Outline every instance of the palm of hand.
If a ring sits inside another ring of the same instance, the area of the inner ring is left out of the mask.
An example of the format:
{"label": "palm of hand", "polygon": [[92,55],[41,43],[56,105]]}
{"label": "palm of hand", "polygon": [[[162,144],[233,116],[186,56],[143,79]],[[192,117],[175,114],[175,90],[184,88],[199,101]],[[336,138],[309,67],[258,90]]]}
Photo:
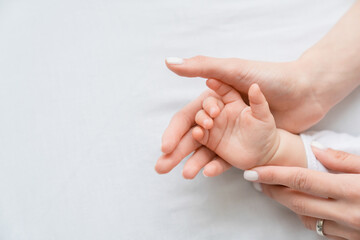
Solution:
{"label": "palm of hand", "polygon": [[209,136],[206,146],[235,167],[242,169],[248,169],[257,166],[266,164],[270,159],[273,153],[275,127],[272,123],[264,122],[253,117],[249,111],[237,101],[226,105],[225,107],[218,117],[214,119],[214,127],[209,130]]}
{"label": "palm of hand", "polygon": [[[204,111],[200,111],[196,122],[201,126],[206,128],[205,119],[210,116],[211,109],[218,105],[221,111],[214,117],[212,126],[198,135],[195,131],[194,138],[232,165],[241,169],[248,169],[259,165],[263,165],[267,163],[275,153],[278,145],[278,137],[274,119],[271,114],[266,101],[258,86],[251,87],[249,91],[250,108],[243,101],[239,93],[229,86],[214,80],[208,80],[208,86],[221,96],[223,100],[213,100],[212,96],[203,101]],[[208,111],[209,115],[204,114]]]}

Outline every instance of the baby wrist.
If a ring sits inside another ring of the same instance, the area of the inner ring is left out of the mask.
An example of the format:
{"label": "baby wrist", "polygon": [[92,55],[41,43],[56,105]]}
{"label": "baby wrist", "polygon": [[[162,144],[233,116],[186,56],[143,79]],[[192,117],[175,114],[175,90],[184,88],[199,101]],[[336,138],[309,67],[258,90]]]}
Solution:
{"label": "baby wrist", "polygon": [[279,138],[279,144],[276,152],[268,163],[268,165],[291,166],[303,167],[307,167],[306,155],[304,145],[299,135],[293,134],[281,129],[277,129]]}

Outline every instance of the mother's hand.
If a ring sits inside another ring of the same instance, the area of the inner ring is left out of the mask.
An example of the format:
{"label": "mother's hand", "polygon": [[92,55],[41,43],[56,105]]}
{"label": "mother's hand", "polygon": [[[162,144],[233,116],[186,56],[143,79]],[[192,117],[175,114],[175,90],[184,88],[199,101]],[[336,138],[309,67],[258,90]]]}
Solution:
{"label": "mother's hand", "polygon": [[329,108],[317,95],[320,90],[316,88],[318,84],[322,87],[327,83],[322,83],[318,75],[315,82],[312,78],[311,68],[305,60],[300,59],[296,61],[279,63],[255,61],[246,60],[235,58],[217,58],[201,56],[181,60],[173,64],[166,62],[167,67],[172,71],[181,76],[192,77],[213,78],[230,85],[245,96],[253,83],[257,83],[261,88],[270,106],[278,127],[294,133],[298,133],[307,129],[316,123],[325,115]]}
{"label": "mother's hand", "polygon": [[169,127],[164,131],[163,138],[162,150],[165,154],[160,157],[155,165],[155,169],[158,173],[163,174],[169,172],[187,156],[193,152],[194,153],[187,161],[184,167],[183,176],[188,179],[194,178],[202,168],[206,166],[204,170],[204,175],[213,177],[222,173],[231,167],[231,165],[220,158],[212,151],[203,146],[194,139],[193,139],[191,130],[195,123],[195,115],[202,108],[203,100],[210,96],[217,97],[216,93],[210,90],[207,90],[196,99],[187,105],[174,116],[170,122]]}
{"label": "mother's hand", "polygon": [[338,172],[346,172],[341,174],[324,173],[302,168],[270,166],[258,167],[244,173],[244,177],[249,180],[261,183],[262,191],[267,195],[293,211],[299,215],[307,228],[314,230],[318,219],[325,219],[323,232],[327,237],[337,239],[360,239],[360,157],[343,152],[330,149],[322,150],[312,147],[317,158],[325,167]]}
{"label": "mother's hand", "polygon": [[[310,84],[305,74],[310,68],[305,67],[304,63],[300,61],[284,63],[270,63],[266,62],[250,61],[239,59],[223,59],[199,56],[188,59],[185,59],[182,64],[174,64],[166,63],[169,69],[182,76],[193,77],[214,78],[222,81],[232,86],[245,95],[252,83],[258,83],[267,98],[278,127],[294,132],[299,132],[313,125],[323,117],[328,109],[320,104],[315,96],[314,83]],[[195,115],[200,110],[203,99],[210,95],[215,95],[210,91],[205,91],[202,95],[175,114],[163,135],[162,142],[162,150],[164,155],[160,157],[155,167],[157,173],[166,173],[170,171],[183,159],[192,152],[196,151],[186,164],[183,173],[184,177],[189,178],[195,177],[202,167],[206,166],[203,172],[208,176],[216,176],[231,167],[228,163],[218,158],[214,161],[215,154],[192,139],[191,134],[191,130],[195,123]]]}

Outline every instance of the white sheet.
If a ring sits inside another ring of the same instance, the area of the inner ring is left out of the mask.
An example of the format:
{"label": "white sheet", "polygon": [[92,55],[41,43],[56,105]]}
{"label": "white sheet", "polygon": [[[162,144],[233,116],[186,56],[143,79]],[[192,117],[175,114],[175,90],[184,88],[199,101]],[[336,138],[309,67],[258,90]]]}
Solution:
{"label": "white sheet", "polygon": [[[221,176],[212,179],[199,176],[193,181],[182,180],[180,166],[168,175],[160,176],[152,169],[160,152],[160,138],[171,116],[179,109],[205,89],[204,81],[199,79],[181,79],[165,69],[164,56],[186,57],[200,54],[221,57],[237,57],[273,61],[293,60],[324,35],[354,1],[332,0],[317,1],[301,0],[203,1],[129,0],[65,0],[61,1],[41,0],[0,0],[0,239],[14,240],[103,239],[278,239],[317,239],[315,234],[304,229],[301,223],[293,213],[252,189],[251,185],[243,180],[241,171],[232,170]],[[360,95],[358,90],[337,107],[315,128],[333,130],[359,134],[360,111],[356,104],[360,103]]]}

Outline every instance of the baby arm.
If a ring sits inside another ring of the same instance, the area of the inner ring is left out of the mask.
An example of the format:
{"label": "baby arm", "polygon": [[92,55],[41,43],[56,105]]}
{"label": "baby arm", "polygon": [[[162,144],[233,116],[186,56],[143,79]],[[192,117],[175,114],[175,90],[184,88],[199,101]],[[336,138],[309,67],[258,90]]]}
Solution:
{"label": "baby arm", "polygon": [[290,166],[294,166],[307,168],[307,160],[304,145],[299,135],[296,135],[281,129],[277,129],[278,133],[280,136],[280,142],[278,150],[274,156],[266,165],[271,165]]}
{"label": "baby arm", "polygon": [[246,169],[262,165],[277,165],[307,167],[305,149],[300,136],[293,134],[281,129],[277,129],[275,123],[273,116],[270,111],[268,104],[258,85],[255,84],[251,86],[248,93],[250,106],[246,105],[238,92],[228,85],[213,79],[209,79],[206,84],[219,95],[221,99],[210,97],[203,101],[203,110],[199,111],[195,120],[199,126],[195,127],[193,131],[193,137],[202,144],[209,148],[226,161],[237,168]]}

